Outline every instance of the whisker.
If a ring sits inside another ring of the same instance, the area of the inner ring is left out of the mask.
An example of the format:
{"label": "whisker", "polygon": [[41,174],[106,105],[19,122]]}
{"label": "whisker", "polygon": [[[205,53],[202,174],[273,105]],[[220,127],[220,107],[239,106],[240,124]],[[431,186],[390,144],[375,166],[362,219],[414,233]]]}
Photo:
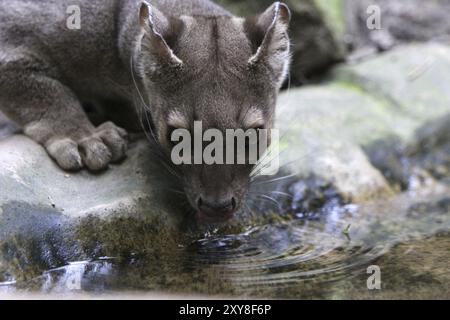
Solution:
{"label": "whisker", "polygon": [[[150,108],[146,103],[137,83],[136,78],[134,72],[134,64],[133,57],[131,57],[130,62],[131,73],[133,81],[134,86],[138,95],[140,99],[140,104],[141,108],[138,108],[139,101],[134,101],[135,108],[140,121],[141,126],[149,142],[155,142],[159,146],[159,142],[152,128],[151,122],[147,113]],[[159,158],[165,169],[171,174],[177,178],[181,179],[180,175],[175,172],[171,167],[167,165],[167,159],[162,152],[160,152],[153,150],[154,152]],[[143,117],[142,113],[144,113],[146,120],[148,129],[151,135],[151,138],[148,134],[145,126],[143,121]]]}
{"label": "whisker", "polygon": [[251,178],[258,176],[271,162],[285,152],[285,150],[282,150],[284,151],[278,153],[278,154],[273,156],[269,161],[266,161],[263,156],[263,160],[259,161],[258,163],[252,171],[250,175],[250,179]]}
{"label": "whisker", "polygon": [[246,203],[245,203],[247,207],[250,211],[251,212],[251,216],[253,219],[256,215],[255,210],[252,209],[260,210],[259,209],[255,202],[256,202],[255,199],[251,198],[249,198]]}
{"label": "whisker", "polygon": [[292,195],[284,192],[278,191],[273,191],[269,192],[271,193],[287,197],[292,199],[293,197]]}
{"label": "whisker", "polygon": [[[279,170],[283,169],[291,164],[302,160],[313,154],[314,151],[312,150],[307,153],[303,155],[302,156],[287,162],[279,166]],[[257,172],[252,171],[252,173],[250,177],[251,178],[250,181],[251,183],[256,180],[259,176],[259,173],[263,170],[260,170]]]}
{"label": "whisker", "polygon": [[[291,198],[293,198],[294,197],[290,194],[284,192],[278,191],[268,191],[268,193],[275,194]],[[267,194],[263,192],[249,191],[250,194],[262,195],[266,195]]]}
{"label": "whisker", "polygon": [[[150,108],[146,103],[144,98],[139,88],[135,77],[134,70],[134,65],[133,56],[132,58],[131,56],[130,61],[131,66],[130,66],[133,83],[136,90],[141,101],[144,111],[145,112],[145,108],[147,108],[147,110],[150,110]],[[158,142],[154,133],[149,123],[149,130],[152,136],[154,141]],[[143,128],[145,132],[146,132],[145,128],[141,120],[141,125]],[[148,123],[149,122],[147,113],[145,113]],[[140,114],[140,113],[137,109],[138,114]]]}
{"label": "whisker", "polygon": [[[271,151],[265,153],[261,159],[259,159],[250,176],[250,177],[254,177],[258,175],[263,169],[275,159],[283,154],[287,151],[287,148],[276,154],[269,160],[267,161],[268,157],[274,153]],[[293,125],[293,121],[288,127],[286,130],[279,139],[280,142],[285,138],[290,129]],[[311,153],[307,153],[309,154],[303,156],[305,157]]]}
{"label": "whisker", "polygon": [[266,195],[261,194],[256,197],[264,199],[273,203],[277,205],[278,209],[279,208],[281,207],[279,202],[275,199]]}
{"label": "whisker", "polygon": [[255,213],[249,206],[247,202],[244,203],[247,210],[249,214],[252,219],[255,217]]}
{"label": "whisker", "polygon": [[254,186],[262,185],[274,182],[280,182],[278,181],[288,180],[286,179],[297,177],[297,173],[293,173],[282,177],[275,178],[270,180],[263,181],[255,183],[253,183],[253,187]]}
{"label": "whisker", "polygon": [[173,193],[184,195],[186,195],[185,192],[184,192],[180,190],[169,188],[165,188],[165,190],[166,190]]}

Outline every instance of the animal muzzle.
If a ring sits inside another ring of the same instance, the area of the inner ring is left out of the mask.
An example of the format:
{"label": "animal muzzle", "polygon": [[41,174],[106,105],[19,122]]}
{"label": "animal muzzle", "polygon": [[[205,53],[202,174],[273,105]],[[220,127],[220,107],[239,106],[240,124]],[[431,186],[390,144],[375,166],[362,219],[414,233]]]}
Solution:
{"label": "animal muzzle", "polygon": [[197,219],[205,222],[216,223],[225,222],[232,218],[234,214],[237,209],[237,202],[235,197],[229,197],[221,199],[210,199],[206,197],[199,197],[197,201],[197,208],[198,210],[197,215]]}

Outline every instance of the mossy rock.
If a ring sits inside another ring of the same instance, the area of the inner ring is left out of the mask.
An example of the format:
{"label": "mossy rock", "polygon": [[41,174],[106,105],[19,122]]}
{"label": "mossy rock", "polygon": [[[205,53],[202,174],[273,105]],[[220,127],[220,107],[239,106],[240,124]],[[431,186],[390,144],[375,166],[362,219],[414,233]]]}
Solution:
{"label": "mossy rock", "polygon": [[[372,165],[371,160],[364,151],[379,146],[377,142],[384,141],[393,146],[392,142],[397,141],[402,147],[416,144],[420,137],[417,133],[419,129],[428,126],[430,122],[446,117],[450,112],[450,93],[447,89],[447,85],[450,81],[450,48],[444,45],[432,44],[415,44],[397,48],[390,52],[354,65],[341,65],[334,70],[325,84],[307,86],[300,89],[291,89],[281,96],[277,113],[277,124],[283,136],[281,143],[282,161],[290,172],[315,175],[332,182],[343,195],[355,201],[365,200],[381,194],[392,194],[384,176]],[[388,153],[377,156],[381,159],[389,160]],[[443,135],[447,131],[439,130]]]}

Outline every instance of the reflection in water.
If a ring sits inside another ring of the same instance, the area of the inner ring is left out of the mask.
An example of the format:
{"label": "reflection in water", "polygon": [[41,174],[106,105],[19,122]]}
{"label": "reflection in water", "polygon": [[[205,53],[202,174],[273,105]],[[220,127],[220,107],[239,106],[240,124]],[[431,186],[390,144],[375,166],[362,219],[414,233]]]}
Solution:
{"label": "reflection in water", "polygon": [[[193,238],[190,244],[181,244],[176,248],[168,248],[166,257],[157,259],[153,256],[137,256],[125,259],[103,257],[92,261],[79,262],[45,272],[42,276],[24,284],[15,284],[12,278],[0,285],[2,291],[16,288],[37,289],[46,292],[68,292],[80,290],[95,292],[104,292],[120,290],[147,290],[208,294],[232,294],[245,296],[316,298],[341,296],[335,292],[337,287],[358,285],[361,290],[365,290],[366,269],[370,265],[379,263],[398,245],[450,230],[450,199],[444,195],[427,195],[422,199],[416,195],[413,200],[406,194],[391,201],[380,202],[362,206],[335,204],[321,207],[328,208],[310,216],[294,209],[292,219],[252,226],[242,232],[225,235],[216,229],[201,237]],[[449,240],[446,235],[440,242]]]}

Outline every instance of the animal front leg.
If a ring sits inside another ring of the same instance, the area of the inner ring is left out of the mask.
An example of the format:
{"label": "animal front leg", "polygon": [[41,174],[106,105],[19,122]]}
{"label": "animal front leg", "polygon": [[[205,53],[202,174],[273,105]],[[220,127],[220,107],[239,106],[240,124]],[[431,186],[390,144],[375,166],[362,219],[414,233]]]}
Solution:
{"label": "animal front leg", "polygon": [[57,80],[40,73],[33,73],[21,72],[20,68],[15,70],[3,70],[12,72],[4,72],[0,77],[0,107],[10,118],[23,127],[25,134],[45,147],[50,156],[57,162],[60,167],[66,170],[78,170],[84,167],[95,171],[107,168],[108,164],[122,159],[125,155],[127,147],[127,135],[124,129],[120,128],[109,122],[96,128],[91,123],[74,93],[67,87]]}

